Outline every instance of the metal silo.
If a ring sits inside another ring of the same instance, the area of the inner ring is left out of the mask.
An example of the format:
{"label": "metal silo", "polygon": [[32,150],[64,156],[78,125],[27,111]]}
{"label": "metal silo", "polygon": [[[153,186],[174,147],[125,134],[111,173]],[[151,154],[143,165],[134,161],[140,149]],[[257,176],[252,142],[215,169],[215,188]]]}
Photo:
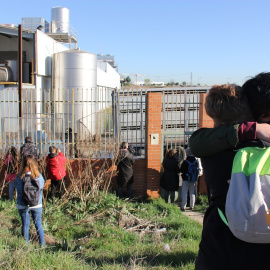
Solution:
{"label": "metal silo", "polygon": [[51,21],[52,33],[69,33],[70,24],[69,21],[69,10],[68,8],[60,7],[53,7],[51,11]]}
{"label": "metal silo", "polygon": [[78,139],[84,139],[95,134],[95,121],[96,105],[97,73],[97,58],[95,54],[90,53],[78,50],[70,50],[57,53],[54,55],[53,68],[53,81],[54,111],[56,115],[64,116],[64,127],[57,127],[61,133],[61,128],[65,130],[70,129],[74,130]]}

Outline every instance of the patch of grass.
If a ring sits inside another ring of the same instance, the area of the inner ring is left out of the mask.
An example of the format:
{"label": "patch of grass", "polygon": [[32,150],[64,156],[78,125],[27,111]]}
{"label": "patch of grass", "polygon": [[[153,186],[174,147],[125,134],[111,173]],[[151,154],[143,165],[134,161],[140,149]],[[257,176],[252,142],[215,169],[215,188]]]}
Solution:
{"label": "patch of grass", "polygon": [[[163,199],[158,199],[141,202],[135,202],[120,200],[116,195],[111,193],[106,195],[100,192],[100,196],[105,196],[99,201],[90,199],[81,204],[78,198],[74,197],[64,204],[60,201],[54,204],[48,202],[43,212],[43,222],[45,233],[53,241],[45,248],[40,248],[36,240],[32,237],[32,244],[27,245],[20,235],[21,222],[17,211],[15,202],[0,201],[0,267],[4,269],[150,269],[194,269],[194,262],[198,251],[198,247],[201,235],[202,226],[182,214],[178,206],[171,204],[166,204]],[[31,226],[31,235],[35,235],[35,229]]]}
{"label": "patch of grass", "polygon": [[208,202],[208,197],[207,195],[199,194],[198,194],[196,202],[194,209],[194,211],[203,212],[205,212],[209,205]]}

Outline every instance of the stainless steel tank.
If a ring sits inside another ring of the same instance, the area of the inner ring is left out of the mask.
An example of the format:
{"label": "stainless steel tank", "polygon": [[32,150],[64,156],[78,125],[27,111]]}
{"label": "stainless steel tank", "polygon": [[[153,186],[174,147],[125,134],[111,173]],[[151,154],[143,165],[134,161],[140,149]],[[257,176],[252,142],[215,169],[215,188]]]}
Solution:
{"label": "stainless steel tank", "polygon": [[66,130],[71,128],[76,133],[78,138],[84,139],[95,134],[96,117],[95,114],[97,110],[95,100],[96,100],[97,80],[97,58],[95,54],[90,53],[78,50],[70,50],[61,52],[55,54],[53,60],[53,84],[55,113],[60,115],[64,114],[65,131]]}
{"label": "stainless steel tank", "polygon": [[69,33],[70,26],[69,19],[69,9],[64,7],[53,7],[51,11],[51,21],[52,33]]}

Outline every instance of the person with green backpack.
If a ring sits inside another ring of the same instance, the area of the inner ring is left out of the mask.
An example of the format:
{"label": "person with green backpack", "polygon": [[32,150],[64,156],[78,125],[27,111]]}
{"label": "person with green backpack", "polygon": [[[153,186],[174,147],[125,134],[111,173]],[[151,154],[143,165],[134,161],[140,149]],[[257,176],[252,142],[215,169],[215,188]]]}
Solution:
{"label": "person with green backpack", "polygon": [[[216,127],[222,129],[218,136],[213,136],[213,130],[207,129],[195,133],[202,133],[201,138],[196,134],[190,138],[189,145],[196,156],[201,157],[204,173],[205,180],[210,192],[210,204],[205,214],[201,242],[200,241],[199,252],[195,264],[195,270],[206,269],[251,269],[266,269],[269,261],[270,247],[270,243],[253,243],[241,240],[233,234],[221,213],[225,213],[225,208],[227,195],[230,185],[231,174],[233,166],[233,160],[239,149],[249,146],[252,147],[265,147],[265,143],[260,140],[255,140],[257,123],[253,122],[245,122],[258,118],[254,112],[250,102],[256,102],[262,94],[262,92],[257,93],[257,98],[250,99],[249,93],[250,87],[250,80],[241,87],[234,85],[216,85],[211,88],[206,99],[205,105],[207,114],[213,118]],[[256,89],[270,89],[270,72],[267,76],[263,74],[252,79],[252,84],[256,84],[255,89],[252,89],[253,94],[256,93]],[[235,133],[235,126],[238,125],[237,130],[241,122],[241,129],[237,131],[239,134],[240,142],[230,149],[224,149],[214,154],[216,148],[226,148],[229,142],[233,141],[233,135],[230,138],[228,133]],[[194,141],[205,149],[209,145],[209,155],[204,151],[203,156],[198,155],[198,147],[194,146]],[[268,103],[268,108],[261,104],[260,108],[264,107],[270,109],[270,95],[265,95],[268,91],[265,91],[263,101]],[[235,204],[244,191],[242,190],[234,194]],[[226,127],[228,132],[223,132]],[[267,116],[266,110],[264,116]]]}

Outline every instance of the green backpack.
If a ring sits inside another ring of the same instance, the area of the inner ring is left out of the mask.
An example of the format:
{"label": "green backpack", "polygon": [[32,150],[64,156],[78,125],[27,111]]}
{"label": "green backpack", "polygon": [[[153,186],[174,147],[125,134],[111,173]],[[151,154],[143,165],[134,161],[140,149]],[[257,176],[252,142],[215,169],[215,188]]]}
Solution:
{"label": "green backpack", "polygon": [[[270,148],[246,147],[247,148],[240,149],[236,155],[233,162],[232,173],[229,188],[226,199],[225,212],[227,220],[227,224],[234,236],[246,242],[255,243],[270,243],[270,162]],[[220,209],[218,209],[220,216],[226,224],[226,220]]]}

